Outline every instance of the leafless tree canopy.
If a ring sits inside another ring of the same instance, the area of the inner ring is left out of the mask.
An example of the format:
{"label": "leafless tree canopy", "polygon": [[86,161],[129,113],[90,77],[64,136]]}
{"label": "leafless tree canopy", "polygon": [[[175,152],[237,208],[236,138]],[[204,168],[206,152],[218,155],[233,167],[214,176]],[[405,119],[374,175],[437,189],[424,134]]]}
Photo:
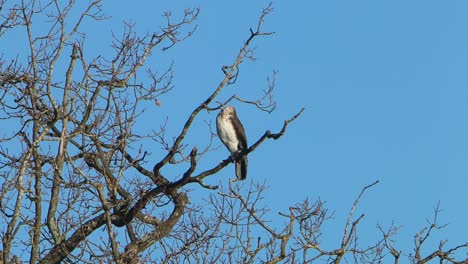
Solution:
{"label": "leafless tree canopy", "polygon": [[[343,259],[353,262],[374,263],[390,259],[397,264],[403,257],[414,263],[425,263],[436,258],[442,262],[463,263],[455,258],[467,248],[468,244],[447,248],[444,240],[428,256],[420,253],[431,233],[443,227],[438,224],[438,207],[428,228],[416,233],[413,253],[397,249],[392,239],[399,227],[377,227],[383,238],[370,246],[358,245],[357,226],[364,215],[354,216],[356,206],[364,192],[378,182],[364,188],[350,211],[343,235],[334,250],[321,247],[321,225],[331,217],[323,202],[306,200],[290,207],[288,212],[279,214],[285,221],[274,225],[266,220],[270,210],[262,200],[266,183],[239,183],[226,180],[219,186],[210,186],[203,181],[225,168],[232,161],[228,156],[212,168],[197,168],[198,163],[211,148],[211,144],[199,151],[196,147],[188,149],[184,141],[202,111],[215,111],[232,101],[252,105],[254,109],[271,112],[276,106],[272,96],[275,86],[276,72],[269,79],[263,96],[254,100],[247,100],[234,94],[223,102],[217,98],[220,91],[236,82],[241,64],[254,58],[253,41],[273,34],[263,30],[263,24],[273,10],[271,4],[261,11],[256,24],[246,31],[247,39],[239,41],[241,48],[225,66],[219,65],[223,75],[217,87],[204,91],[206,97],[194,110],[179,118],[183,128],[169,142],[165,134],[165,124],[146,134],[137,134],[131,129],[142,120],[141,114],[148,105],[159,104],[158,97],[172,90],[172,66],[159,72],[145,64],[148,58],[170,48],[189,37],[195,32],[199,9],[187,9],[176,15],[165,13],[166,22],[153,32],[141,34],[127,23],[122,34],[107,40],[112,52],[109,56],[90,53],[88,40],[82,26],[87,22],[98,23],[107,18],[99,0],[90,1],[85,5],[80,1],[11,1],[1,0],[0,5],[0,38],[7,39],[12,31],[27,35],[26,51],[17,57],[17,51],[1,54],[0,65],[0,138],[0,215],[2,244],[0,263],[78,263],[254,263],[339,262]],[[272,124],[278,132],[265,131],[241,156],[256,150],[265,140],[278,139],[285,134],[288,125],[302,114],[303,109],[286,121]],[[191,203],[187,187],[203,189],[207,197],[202,203]],[[140,142],[150,139],[161,146],[161,153],[148,153]],[[164,174],[164,167],[179,166],[185,170],[179,177]],[[39,31],[33,26],[36,22],[46,25],[46,30]],[[136,76],[145,76],[144,82]]]}

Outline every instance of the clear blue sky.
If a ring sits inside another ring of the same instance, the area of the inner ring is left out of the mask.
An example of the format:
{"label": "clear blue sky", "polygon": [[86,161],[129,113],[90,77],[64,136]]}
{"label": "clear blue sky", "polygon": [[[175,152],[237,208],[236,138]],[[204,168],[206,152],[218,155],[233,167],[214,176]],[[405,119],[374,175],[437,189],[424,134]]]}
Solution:
{"label": "clear blue sky", "polygon": [[[265,22],[265,30],[277,32],[272,36],[255,41],[257,61],[242,64],[238,82],[224,91],[223,99],[235,93],[246,98],[254,98],[265,85],[267,76],[274,70],[279,70],[276,98],[278,105],[277,111],[271,114],[256,112],[253,107],[235,104],[251,143],[267,130],[278,131],[283,121],[305,106],[306,110],[279,141],[266,141],[249,159],[249,180],[266,181],[269,186],[265,199],[274,212],[287,210],[288,206],[307,198],[324,200],[335,217],[324,229],[324,239],[338,243],[349,208],[362,187],[378,179],[380,183],[365,195],[356,213],[367,213],[359,228],[363,242],[377,239],[375,224],[387,226],[393,223],[404,226],[397,237],[402,250],[413,249],[413,235],[426,224],[425,219],[432,216],[432,208],[440,201],[443,211],[440,217],[441,223],[450,223],[433,241],[432,249],[436,249],[439,239],[449,239],[448,247],[467,241],[468,223],[468,65],[468,2],[460,0],[444,1],[421,0],[359,1],[279,1],[274,3],[275,11]],[[138,129],[158,129],[161,122],[169,115],[169,133],[178,131],[192,109],[216,87],[222,77],[221,66],[231,62],[249,33],[249,28],[255,26],[261,9],[267,5],[267,1],[198,1],[182,2],[138,1],[133,4],[123,0],[107,2],[103,11],[113,17],[100,28],[90,26],[88,50],[103,54],[107,53],[111,30],[118,33],[124,20],[132,20],[140,32],[153,31],[162,20],[160,14],[165,10],[172,10],[178,15],[184,7],[201,7],[201,14],[196,35],[165,53],[156,53],[151,62],[154,67],[175,62],[175,91],[161,98],[162,106],[156,109]],[[188,144],[201,148],[206,141],[206,121],[214,120],[216,113],[205,114],[194,124],[195,129]],[[199,165],[199,171],[227,157],[227,150],[221,148],[209,155],[209,160]],[[210,181],[214,183],[234,176],[232,166]],[[158,148],[154,147],[153,155],[157,157]]]}

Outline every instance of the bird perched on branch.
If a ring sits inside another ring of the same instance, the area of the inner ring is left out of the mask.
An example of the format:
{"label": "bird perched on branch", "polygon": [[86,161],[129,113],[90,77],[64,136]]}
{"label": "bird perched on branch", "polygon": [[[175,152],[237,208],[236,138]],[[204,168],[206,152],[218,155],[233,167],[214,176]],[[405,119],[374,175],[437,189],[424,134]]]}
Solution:
{"label": "bird perched on branch", "polygon": [[242,180],[246,180],[247,171],[247,167],[248,161],[246,156],[239,158],[238,157],[240,153],[248,148],[247,144],[247,140],[244,128],[239,119],[236,112],[235,108],[231,106],[227,106],[227,107],[221,110],[217,117],[217,132],[220,139],[227,148],[231,153],[231,157],[235,163],[235,172],[238,179]]}

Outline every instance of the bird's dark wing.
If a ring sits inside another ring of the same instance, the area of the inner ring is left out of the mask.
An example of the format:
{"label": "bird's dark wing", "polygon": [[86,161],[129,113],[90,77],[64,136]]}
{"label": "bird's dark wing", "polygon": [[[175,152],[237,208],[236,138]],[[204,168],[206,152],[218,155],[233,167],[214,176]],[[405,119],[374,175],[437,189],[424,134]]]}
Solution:
{"label": "bird's dark wing", "polygon": [[230,121],[231,121],[234,127],[235,132],[237,137],[239,141],[238,146],[239,150],[244,150],[248,148],[248,146],[246,134],[244,128],[237,115],[237,114],[232,116]]}

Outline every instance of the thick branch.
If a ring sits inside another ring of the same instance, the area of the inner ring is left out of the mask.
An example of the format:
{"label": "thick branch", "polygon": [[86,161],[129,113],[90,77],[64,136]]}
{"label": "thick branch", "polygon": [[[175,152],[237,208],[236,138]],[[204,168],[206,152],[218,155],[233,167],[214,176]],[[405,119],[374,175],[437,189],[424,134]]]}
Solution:
{"label": "thick branch", "polygon": [[104,213],[82,224],[69,238],[54,246],[50,251],[40,262],[46,264],[59,263],[65,259],[73,250],[93,232],[100,227],[106,223],[106,217]]}

